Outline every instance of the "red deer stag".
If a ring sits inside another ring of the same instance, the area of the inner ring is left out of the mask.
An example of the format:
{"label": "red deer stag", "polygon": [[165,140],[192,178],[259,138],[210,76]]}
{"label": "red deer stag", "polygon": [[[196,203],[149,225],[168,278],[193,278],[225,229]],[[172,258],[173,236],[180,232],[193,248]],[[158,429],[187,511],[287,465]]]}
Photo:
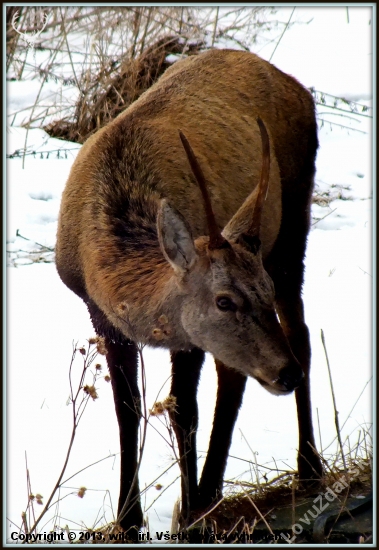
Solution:
{"label": "red deer stag", "polygon": [[[182,478],[182,518],[184,526],[196,510],[203,510],[222,494],[223,477],[232,435],[248,375],[276,396],[296,391],[299,428],[298,470],[301,480],[316,478],[322,474],[321,462],[308,443],[314,447],[309,384],[310,356],[309,332],[304,320],[301,292],[318,140],[314,103],[309,92],[292,78],[252,53],[229,50],[213,50],[177,62],[146,92],[114,120],[85,141],[74,163],[62,198],[56,252],[57,269],[63,282],[87,304],[96,333],[105,338],[107,361],[111,377],[121,443],[121,482],[118,517],[123,528],[141,527],[142,516],[136,472],[140,398],[137,382],[137,342],[171,349],[172,371],[171,395],[176,397],[176,409],[171,416],[179,447]],[[218,378],[217,402],[208,453],[199,483],[197,476],[196,431],[198,420],[196,393],[205,351],[214,354]]]}

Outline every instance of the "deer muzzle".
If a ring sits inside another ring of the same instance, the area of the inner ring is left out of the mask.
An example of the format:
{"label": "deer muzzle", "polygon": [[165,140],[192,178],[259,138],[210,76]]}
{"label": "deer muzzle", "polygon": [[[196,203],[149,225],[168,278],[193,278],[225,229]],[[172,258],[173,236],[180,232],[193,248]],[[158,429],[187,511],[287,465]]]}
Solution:
{"label": "deer muzzle", "polygon": [[284,367],[279,374],[279,378],[274,382],[278,390],[287,393],[294,391],[300,384],[304,376],[304,374],[299,364],[297,362],[292,365]]}
{"label": "deer muzzle", "polygon": [[295,360],[290,364],[284,367],[280,371],[278,377],[270,381],[264,380],[259,376],[254,376],[257,380],[266,390],[275,395],[286,395],[292,393],[300,384],[304,376],[304,374],[299,363]]}

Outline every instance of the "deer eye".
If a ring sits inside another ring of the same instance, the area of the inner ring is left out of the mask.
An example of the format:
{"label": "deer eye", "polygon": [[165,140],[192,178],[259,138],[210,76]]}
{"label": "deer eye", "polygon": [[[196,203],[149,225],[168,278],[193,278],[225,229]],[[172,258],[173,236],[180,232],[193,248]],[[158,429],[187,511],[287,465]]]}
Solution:
{"label": "deer eye", "polygon": [[222,311],[235,311],[237,310],[237,306],[229,297],[225,296],[220,296],[216,298],[216,304],[218,308]]}

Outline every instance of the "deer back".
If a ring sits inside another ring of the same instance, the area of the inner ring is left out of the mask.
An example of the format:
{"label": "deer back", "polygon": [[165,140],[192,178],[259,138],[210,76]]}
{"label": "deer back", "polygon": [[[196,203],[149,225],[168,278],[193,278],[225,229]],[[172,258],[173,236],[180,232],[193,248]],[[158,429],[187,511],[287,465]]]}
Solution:
{"label": "deer back", "polygon": [[[219,230],[224,228],[258,184],[262,165],[262,143],[257,121],[258,116],[264,121],[270,138],[271,160],[268,193],[264,205],[260,233],[263,260],[267,257],[274,244],[280,229],[284,186],[301,172],[311,146],[308,128],[314,128],[314,106],[310,94],[295,80],[253,54],[228,50],[214,50],[175,63],[156,84],[114,120],[87,140],[81,149],[71,171],[62,199],[56,251],[57,268],[64,283],[86,301],[93,299],[117,327],[118,316],[113,312],[126,297],[136,304],[134,322],[145,335],[153,330],[158,303],[169,302],[173,290],[163,290],[164,283],[170,276],[170,266],[164,257],[157,236],[157,217],[159,204],[163,198],[182,215],[188,224],[194,238],[207,234],[207,225],[200,191],[179,138],[179,129],[186,135],[204,172]],[[180,334],[174,343],[180,350],[184,336]],[[174,317],[176,303],[166,305]],[[249,208],[254,205],[254,193]]]}
{"label": "deer back", "polygon": [[[66,270],[74,291],[83,290],[83,264],[90,243],[96,234],[92,229],[93,218],[126,195],[166,197],[187,219],[195,237],[207,233],[200,195],[178,137],[178,128],[185,132],[205,172],[217,221],[222,229],[258,182],[261,165],[261,143],[256,120],[257,116],[263,118],[271,138],[272,156],[269,190],[262,221],[262,239],[265,256],[271,248],[279,229],[281,210],[280,175],[283,182],[300,172],[308,149],[306,126],[314,126],[314,108],[312,98],[298,82],[254,54],[236,51],[212,50],[206,53],[176,62],[151,89],[112,122],[88,139],[80,151],[72,169],[62,199],[61,216],[57,247],[57,262]],[[290,117],[292,123],[290,129],[287,122]]]}

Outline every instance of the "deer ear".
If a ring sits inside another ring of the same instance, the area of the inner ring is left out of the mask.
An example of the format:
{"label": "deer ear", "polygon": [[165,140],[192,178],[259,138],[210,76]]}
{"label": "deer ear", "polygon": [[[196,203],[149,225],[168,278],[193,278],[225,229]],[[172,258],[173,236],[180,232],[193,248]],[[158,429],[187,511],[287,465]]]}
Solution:
{"label": "deer ear", "polygon": [[166,259],[176,271],[182,273],[189,270],[193,264],[197,256],[190,228],[187,222],[184,218],[177,210],[170,206],[166,200],[162,200],[158,212],[157,221],[158,237],[161,248]]}
{"label": "deer ear", "polygon": [[264,204],[268,191],[270,172],[270,139],[265,125],[262,120],[258,116],[257,123],[259,128],[261,140],[262,160],[262,165],[260,179],[259,183],[225,227],[221,234],[227,241],[236,240],[243,234],[245,242],[247,235],[253,237],[255,242],[252,241],[248,244],[252,245],[252,249],[256,254],[259,248],[258,242],[260,243],[259,239],[262,216]]}
{"label": "deer ear", "polygon": [[257,186],[247,198],[241,206],[224,228],[222,232],[222,236],[229,241],[237,241],[241,235],[247,235],[252,224],[253,214],[256,205],[259,192],[259,186]]}
{"label": "deer ear", "polygon": [[241,234],[238,238],[236,242],[240,244],[249,250],[252,254],[257,255],[261,250],[261,242],[258,236],[254,236],[246,234]]}

